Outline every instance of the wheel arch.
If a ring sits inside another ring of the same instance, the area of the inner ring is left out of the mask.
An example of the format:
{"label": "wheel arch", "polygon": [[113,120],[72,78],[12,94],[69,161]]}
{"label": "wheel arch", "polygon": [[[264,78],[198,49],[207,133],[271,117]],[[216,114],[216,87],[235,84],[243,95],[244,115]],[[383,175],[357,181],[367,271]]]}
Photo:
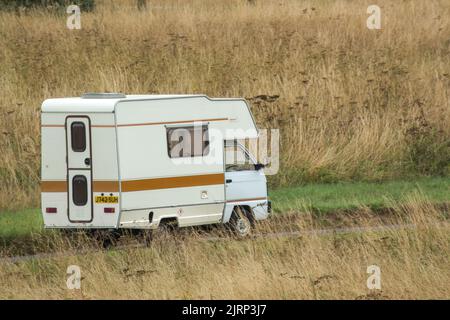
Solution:
{"label": "wheel arch", "polygon": [[162,216],[164,217],[160,217],[157,227],[158,228],[165,226],[172,226],[178,229],[179,225],[178,217],[174,216]]}
{"label": "wheel arch", "polygon": [[232,216],[234,209],[234,208],[239,207],[243,209],[247,215],[251,222],[254,222],[255,218],[251,205],[247,203],[231,203],[226,205],[223,219],[223,223],[228,223],[230,220]]}

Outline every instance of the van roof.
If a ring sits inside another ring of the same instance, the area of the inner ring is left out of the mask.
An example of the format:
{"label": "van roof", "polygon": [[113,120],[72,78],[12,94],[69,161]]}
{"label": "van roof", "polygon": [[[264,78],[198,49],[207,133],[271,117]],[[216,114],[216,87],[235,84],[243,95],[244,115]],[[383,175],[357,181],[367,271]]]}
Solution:
{"label": "van roof", "polygon": [[42,112],[100,112],[113,112],[116,104],[121,101],[146,100],[172,99],[175,98],[202,97],[212,100],[237,100],[235,99],[211,99],[205,95],[201,94],[183,94],[161,95],[134,95],[112,94],[87,94],[81,97],[59,98],[48,99],[43,102],[41,108]]}

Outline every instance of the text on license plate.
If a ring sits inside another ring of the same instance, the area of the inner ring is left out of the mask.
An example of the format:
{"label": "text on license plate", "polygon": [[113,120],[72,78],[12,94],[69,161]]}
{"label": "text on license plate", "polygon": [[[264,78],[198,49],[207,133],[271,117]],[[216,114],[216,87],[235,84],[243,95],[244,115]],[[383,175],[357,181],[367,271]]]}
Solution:
{"label": "text on license plate", "polygon": [[118,203],[119,196],[96,196],[95,199],[95,203]]}

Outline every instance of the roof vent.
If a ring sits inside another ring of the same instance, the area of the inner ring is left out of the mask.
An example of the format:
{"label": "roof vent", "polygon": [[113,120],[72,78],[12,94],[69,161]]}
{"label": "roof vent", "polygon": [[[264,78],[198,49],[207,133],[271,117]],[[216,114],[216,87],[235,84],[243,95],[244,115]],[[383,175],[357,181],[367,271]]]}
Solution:
{"label": "roof vent", "polygon": [[115,99],[126,98],[126,95],[119,93],[84,93],[81,98],[86,99]]}

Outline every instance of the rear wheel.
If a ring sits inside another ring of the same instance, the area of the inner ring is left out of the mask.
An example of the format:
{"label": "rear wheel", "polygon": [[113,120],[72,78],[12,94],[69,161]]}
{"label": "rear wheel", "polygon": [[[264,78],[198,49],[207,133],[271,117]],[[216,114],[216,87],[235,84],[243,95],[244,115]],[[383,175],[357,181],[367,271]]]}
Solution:
{"label": "rear wheel", "polygon": [[243,238],[251,234],[252,225],[249,214],[250,215],[252,213],[247,212],[243,209],[240,207],[235,207],[233,210],[230,220],[229,224],[230,228],[234,234],[240,238]]}
{"label": "rear wheel", "polygon": [[157,237],[160,239],[165,239],[174,238],[175,234],[177,233],[178,227],[178,223],[176,218],[168,218],[161,220],[158,227],[154,232],[155,237]]}

